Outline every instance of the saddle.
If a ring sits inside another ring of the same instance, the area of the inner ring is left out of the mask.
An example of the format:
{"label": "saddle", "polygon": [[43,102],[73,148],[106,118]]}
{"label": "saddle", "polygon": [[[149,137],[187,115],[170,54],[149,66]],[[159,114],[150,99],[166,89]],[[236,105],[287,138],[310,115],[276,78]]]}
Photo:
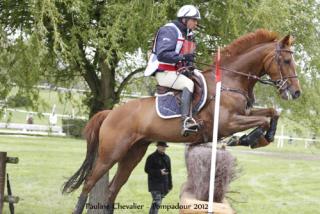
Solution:
{"label": "saddle", "polygon": [[[181,95],[182,91],[158,85],[157,84],[156,97],[156,109],[159,116],[164,119],[174,118],[181,117],[181,112],[180,108],[181,102]],[[201,110],[205,103],[207,98],[207,87],[206,82],[204,77],[198,69],[194,69],[193,74],[189,77],[194,83],[194,90],[192,100],[192,114],[195,115]]]}

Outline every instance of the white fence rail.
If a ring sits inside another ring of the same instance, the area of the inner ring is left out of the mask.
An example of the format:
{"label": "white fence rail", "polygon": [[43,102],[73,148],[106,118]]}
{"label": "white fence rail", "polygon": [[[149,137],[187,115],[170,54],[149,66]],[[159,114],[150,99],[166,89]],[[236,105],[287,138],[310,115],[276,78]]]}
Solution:
{"label": "white fence rail", "polygon": [[5,133],[22,134],[26,134],[45,135],[64,136],[67,134],[63,133],[62,127],[58,126],[41,125],[35,124],[31,124],[11,123],[0,123],[0,132]]}
{"label": "white fence rail", "polygon": [[[39,112],[28,111],[26,110],[10,108],[6,108],[6,111],[15,112],[25,113],[26,115],[28,114],[32,114],[36,115],[40,113]],[[70,114],[57,114],[58,117],[65,118],[72,118],[70,117],[77,119],[86,119],[86,117],[84,116],[78,116],[74,115],[74,116]],[[46,112],[45,113],[41,113],[41,114],[45,116],[49,116],[53,113]]]}
{"label": "white fence rail", "polygon": [[294,137],[292,136],[285,136],[284,132],[284,128],[285,127],[281,126],[281,131],[280,135],[279,135],[275,137],[278,141],[277,142],[277,148],[283,148],[284,146],[284,140],[288,140],[288,144],[290,142],[296,141],[300,141],[304,142],[305,146],[305,148],[307,148],[311,145],[317,143],[315,142],[320,142],[320,139],[317,139],[316,136],[314,136],[311,138]]}
{"label": "white fence rail", "polygon": [[[280,134],[275,136],[275,137],[277,144],[277,148],[283,148],[285,144],[285,141],[287,141],[287,144],[293,143],[297,141],[300,141],[304,143],[304,147],[306,148],[319,142],[320,144],[320,140],[319,137],[313,136],[310,138],[296,137],[288,135],[288,133],[284,133],[284,129],[282,125],[281,127]],[[240,132],[233,135],[240,137],[245,134],[247,134],[244,132]],[[279,134],[279,131],[278,132]]]}

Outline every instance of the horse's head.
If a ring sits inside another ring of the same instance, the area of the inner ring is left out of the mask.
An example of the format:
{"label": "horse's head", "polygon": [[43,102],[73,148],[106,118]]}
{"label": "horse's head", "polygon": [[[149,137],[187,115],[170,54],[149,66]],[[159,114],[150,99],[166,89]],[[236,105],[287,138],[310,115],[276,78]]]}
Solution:
{"label": "horse's head", "polygon": [[294,100],[300,96],[301,92],[299,81],[297,78],[295,60],[294,62],[293,53],[295,53],[291,50],[291,46],[294,40],[289,34],[276,43],[276,47],[274,52],[271,55],[265,62],[264,67],[265,71],[270,77],[273,83],[277,88],[282,98],[286,100],[293,98]]}

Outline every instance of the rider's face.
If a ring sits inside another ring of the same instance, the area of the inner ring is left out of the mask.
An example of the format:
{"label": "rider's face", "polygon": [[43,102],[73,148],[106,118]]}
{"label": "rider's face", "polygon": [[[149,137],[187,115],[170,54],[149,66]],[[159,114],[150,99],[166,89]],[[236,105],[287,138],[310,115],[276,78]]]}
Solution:
{"label": "rider's face", "polygon": [[195,30],[198,24],[198,20],[196,19],[188,19],[186,24],[188,29]]}

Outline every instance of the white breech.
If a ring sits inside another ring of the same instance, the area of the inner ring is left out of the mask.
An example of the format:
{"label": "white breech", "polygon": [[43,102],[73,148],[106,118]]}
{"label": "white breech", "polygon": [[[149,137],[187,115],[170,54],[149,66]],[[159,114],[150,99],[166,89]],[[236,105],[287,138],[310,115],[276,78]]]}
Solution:
{"label": "white breech", "polygon": [[172,88],[178,90],[182,90],[186,87],[192,94],[194,89],[194,85],[193,81],[184,75],[182,74],[177,74],[177,72],[171,71],[162,71],[160,72],[156,72],[156,74],[155,76],[158,83],[161,86]]}

